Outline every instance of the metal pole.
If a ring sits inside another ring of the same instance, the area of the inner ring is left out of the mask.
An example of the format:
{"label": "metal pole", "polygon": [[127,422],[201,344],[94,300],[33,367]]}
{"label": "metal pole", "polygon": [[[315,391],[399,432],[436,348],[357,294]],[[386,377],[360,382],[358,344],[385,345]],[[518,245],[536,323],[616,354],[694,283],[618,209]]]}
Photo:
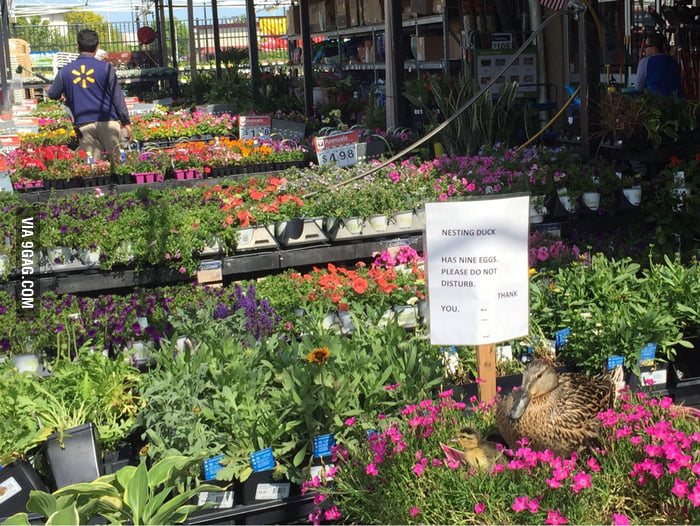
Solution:
{"label": "metal pole", "polygon": [[304,92],[305,116],[310,117],[314,116],[313,99],[313,76],[311,40],[309,18],[309,0],[300,0],[299,4],[300,14],[300,23],[302,46],[303,76],[304,76]]}
{"label": "metal pole", "polygon": [[187,0],[188,35],[189,43],[189,53],[190,75],[191,82],[195,81],[196,76],[198,75],[197,70],[197,50],[195,41],[194,26],[194,13],[193,0]]}
{"label": "metal pole", "polygon": [[257,23],[255,11],[254,0],[246,0],[246,9],[248,36],[249,54],[251,73],[251,95],[253,104],[255,105],[260,103],[261,72],[259,62],[258,44],[257,27]]}
{"label": "metal pole", "polygon": [[222,75],[221,58],[220,35],[219,31],[218,8],[218,4],[217,0],[212,0],[212,18],[214,42],[215,57],[216,71],[216,75],[217,79],[220,79]]}
{"label": "metal pole", "polygon": [[589,115],[589,86],[587,42],[586,17],[585,11],[578,14],[578,50],[580,65],[579,69],[580,83],[580,117],[581,139],[581,155],[584,162],[589,160],[590,156],[590,145],[589,134],[590,130]]}
{"label": "metal pole", "polygon": [[401,46],[402,32],[402,20],[401,5],[391,0],[384,0],[385,12],[385,33],[384,37],[386,80],[385,95],[386,107],[386,128],[398,128],[402,123],[402,114],[403,98],[401,94],[401,88],[403,84],[403,63],[404,59]]}
{"label": "metal pole", "polygon": [[9,20],[7,0],[0,0],[0,92],[2,95],[0,102],[0,112],[6,111],[10,106],[11,102],[10,89],[7,72],[8,66],[11,63],[9,57]]}

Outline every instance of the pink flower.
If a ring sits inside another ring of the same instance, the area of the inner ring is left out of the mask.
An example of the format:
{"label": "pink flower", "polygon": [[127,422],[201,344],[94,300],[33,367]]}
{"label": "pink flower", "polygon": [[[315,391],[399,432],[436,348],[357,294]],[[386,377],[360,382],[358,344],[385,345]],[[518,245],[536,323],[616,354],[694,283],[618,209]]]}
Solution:
{"label": "pink flower", "polygon": [[573,476],[574,483],[572,485],[572,491],[577,494],[583,489],[591,487],[591,475],[583,472],[580,472]]}
{"label": "pink flower", "polygon": [[559,510],[548,510],[548,514],[544,524],[551,525],[558,525],[567,524],[568,520],[563,516],[561,515]]}
{"label": "pink flower", "polygon": [[317,493],[314,497],[313,502],[315,506],[317,506],[321,503],[328,498],[328,495]]}
{"label": "pink flower", "polygon": [[629,518],[625,515],[616,513],[612,515],[612,519],[613,525],[618,526],[629,526],[630,524]]}
{"label": "pink flower", "polygon": [[596,459],[592,457],[593,458],[588,459],[587,464],[591,471],[595,472],[599,472],[601,468],[600,467]]}
{"label": "pink flower", "polygon": [[180,267],[178,270],[181,274],[185,274],[186,273],[186,269],[184,267]]}
{"label": "pink flower", "polygon": [[514,502],[512,506],[512,509],[517,512],[523,511],[527,509],[527,505],[529,500],[529,496],[519,496],[514,499]]}
{"label": "pink flower", "polygon": [[369,475],[376,476],[378,475],[378,471],[375,463],[371,463],[366,466],[366,474]]}
{"label": "pink flower", "polygon": [[344,421],[344,425],[348,426],[352,426],[355,422],[356,421],[356,417],[352,417],[350,418],[349,418]]}
{"label": "pink flower", "polygon": [[548,478],[550,479],[545,479],[545,481],[549,486],[550,487],[554,489],[560,488],[562,485],[561,481],[558,480],[554,478]]}
{"label": "pink flower", "polygon": [[409,511],[409,516],[412,518],[419,514],[420,512],[420,508],[415,507],[411,507]]}
{"label": "pink flower", "polygon": [[418,476],[421,477],[424,472],[425,468],[422,463],[416,463],[413,468],[413,472]]}
{"label": "pink flower", "polygon": [[388,391],[392,391],[397,389],[401,384],[402,383],[395,383],[397,384],[387,385],[389,386],[384,386],[384,390]]}
{"label": "pink flower", "polygon": [[325,512],[325,516],[326,520],[330,521],[339,519],[341,516],[341,514],[338,509],[337,506],[332,506],[330,509]]}
{"label": "pink flower", "polygon": [[670,491],[674,494],[681,499],[689,493],[688,486],[688,482],[677,478],[675,478],[673,487]]}
{"label": "pink flower", "polygon": [[529,501],[527,505],[527,509],[532,513],[534,514],[538,512],[539,510],[539,500],[536,498],[534,498]]}
{"label": "pink flower", "polygon": [[693,506],[696,507],[700,506],[700,481],[696,481],[696,482],[691,493],[688,495],[688,499],[692,502]]}
{"label": "pink flower", "polygon": [[448,389],[450,390],[443,391],[439,393],[439,396],[442,398],[447,398],[452,397],[453,393],[453,389]]}
{"label": "pink flower", "polygon": [[477,514],[483,513],[485,510],[485,503],[481,502],[480,502],[476,504],[474,508],[474,512]]}

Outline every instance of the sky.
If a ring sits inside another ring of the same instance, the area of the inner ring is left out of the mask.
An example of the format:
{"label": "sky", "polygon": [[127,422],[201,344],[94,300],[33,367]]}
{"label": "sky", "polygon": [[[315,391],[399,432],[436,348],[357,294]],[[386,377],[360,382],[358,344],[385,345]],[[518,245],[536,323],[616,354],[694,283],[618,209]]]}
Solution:
{"label": "sky", "polygon": [[[76,7],[89,10],[103,16],[107,22],[123,22],[135,20],[136,14],[149,9],[152,13],[154,2],[150,0],[14,0],[14,9],[16,16],[30,16],[34,14],[52,14]],[[289,0],[255,0],[256,16],[281,16],[283,12],[282,6],[289,4]],[[245,15],[245,0],[218,0],[219,19]],[[211,18],[211,0],[193,0],[195,18]],[[187,18],[186,0],[172,0],[174,9],[174,17],[183,20]],[[152,15],[146,15],[147,20],[151,19]],[[143,19],[142,14],[139,19]]]}

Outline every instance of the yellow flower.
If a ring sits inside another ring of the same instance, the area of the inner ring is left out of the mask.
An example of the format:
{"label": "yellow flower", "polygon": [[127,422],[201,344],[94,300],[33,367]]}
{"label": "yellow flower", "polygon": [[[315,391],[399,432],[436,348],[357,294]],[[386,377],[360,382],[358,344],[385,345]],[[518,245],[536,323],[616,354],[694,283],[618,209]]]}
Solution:
{"label": "yellow flower", "polygon": [[530,268],[529,271],[529,276],[533,276],[533,275],[537,274],[537,270],[534,268]]}
{"label": "yellow flower", "polygon": [[142,456],[147,454],[150,448],[151,447],[147,444],[140,449],[139,454],[140,455]]}
{"label": "yellow flower", "polygon": [[331,351],[326,347],[320,347],[312,350],[307,356],[307,360],[311,363],[316,363],[322,366],[327,361],[331,354]]}

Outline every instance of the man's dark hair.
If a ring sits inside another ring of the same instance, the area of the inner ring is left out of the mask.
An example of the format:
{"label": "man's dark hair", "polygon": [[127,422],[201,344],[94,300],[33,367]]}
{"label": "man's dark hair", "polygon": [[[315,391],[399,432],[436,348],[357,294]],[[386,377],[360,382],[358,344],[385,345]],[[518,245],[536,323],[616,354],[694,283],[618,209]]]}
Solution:
{"label": "man's dark hair", "polygon": [[91,53],[96,51],[99,44],[99,39],[98,35],[94,30],[88,29],[83,29],[78,32],[77,38],[78,48],[79,52],[87,52]]}
{"label": "man's dark hair", "polygon": [[655,47],[661,52],[665,52],[666,43],[666,39],[664,35],[659,33],[653,32],[655,33],[648,33],[645,38],[646,45],[650,45]]}

